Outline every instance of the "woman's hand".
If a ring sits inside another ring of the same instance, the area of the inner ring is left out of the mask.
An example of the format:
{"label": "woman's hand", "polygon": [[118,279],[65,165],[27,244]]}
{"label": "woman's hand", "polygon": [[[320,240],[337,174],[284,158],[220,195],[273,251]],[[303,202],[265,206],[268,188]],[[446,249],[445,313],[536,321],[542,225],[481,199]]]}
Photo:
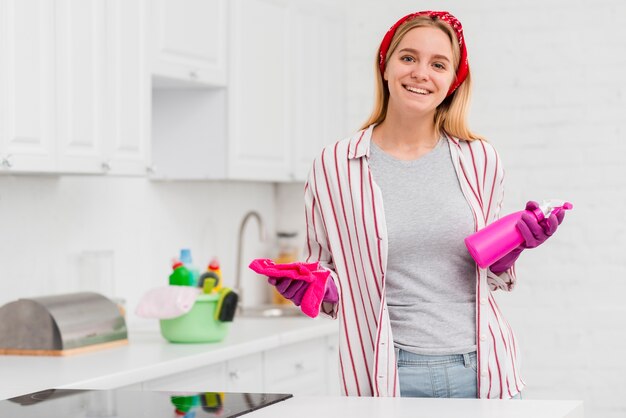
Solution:
{"label": "woman's hand", "polygon": [[[534,248],[540,245],[556,232],[557,229],[563,220],[566,211],[560,211],[556,215],[552,214],[540,221],[532,214],[527,212],[522,214],[521,218],[517,223],[517,227],[525,241],[522,245],[524,249]],[[533,200],[526,203],[526,210],[532,212],[539,210],[539,204]]]}
{"label": "woman's hand", "polygon": [[[563,220],[565,211],[561,210],[556,215],[552,214],[548,217],[538,222],[536,215],[527,212],[523,213],[516,226],[524,239],[523,243],[489,267],[492,272],[498,275],[507,270],[513,265],[523,250],[537,247],[547,240],[551,236],[555,233],[558,226]],[[526,210],[532,212],[539,210],[539,203],[530,200],[526,205]]]}
{"label": "woman's hand", "polygon": [[308,288],[309,284],[308,282],[301,280],[296,280],[285,277],[280,278],[268,277],[268,283],[274,286],[279,293],[284,297],[292,301],[296,306],[300,306],[305,293]]}
{"label": "woman's hand", "polygon": [[[300,306],[303,298],[310,284],[310,283],[303,280],[296,280],[286,277],[278,278],[268,277],[268,283],[275,286],[278,292],[284,297],[292,301],[296,306]],[[338,302],[338,292],[336,286],[332,277],[329,277],[326,283],[326,286],[323,301],[334,303]]]}

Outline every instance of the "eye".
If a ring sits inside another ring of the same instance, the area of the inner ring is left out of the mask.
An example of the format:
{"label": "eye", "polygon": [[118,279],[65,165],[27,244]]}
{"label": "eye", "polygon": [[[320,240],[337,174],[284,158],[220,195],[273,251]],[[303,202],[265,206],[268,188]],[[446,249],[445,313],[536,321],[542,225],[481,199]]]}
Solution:
{"label": "eye", "polygon": [[412,56],[408,55],[405,55],[400,57],[400,60],[406,62],[414,62],[415,60]]}
{"label": "eye", "polygon": [[445,64],[444,64],[440,62],[437,62],[433,63],[433,65],[436,69],[441,70],[445,70],[446,68]]}

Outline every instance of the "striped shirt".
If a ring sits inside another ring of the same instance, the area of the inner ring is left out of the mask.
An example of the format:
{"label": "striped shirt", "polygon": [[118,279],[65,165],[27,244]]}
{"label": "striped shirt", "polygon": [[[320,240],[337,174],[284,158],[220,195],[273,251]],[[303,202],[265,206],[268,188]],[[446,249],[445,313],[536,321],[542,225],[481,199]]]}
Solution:
{"label": "striped shirt", "polygon": [[[330,271],[339,291],[339,303],[331,305],[324,304],[323,311],[340,321],[339,344],[340,385],[345,396],[400,396],[398,376],[389,316],[385,295],[388,242],[382,195],[372,176],[368,163],[372,126],[325,148],[315,160],[305,187],[305,201],[307,232],[305,255],[308,261],[319,261],[322,266]],[[525,385],[519,374],[519,356],[514,334],[498,307],[492,292],[498,289],[509,291],[513,289],[516,280],[513,268],[497,276],[490,271],[476,266],[476,336],[478,371],[478,393],[480,398],[510,398],[522,390]],[[491,145],[483,141],[464,141],[445,135],[462,191],[472,209],[475,231],[498,219],[502,202],[504,172],[497,153]]]}

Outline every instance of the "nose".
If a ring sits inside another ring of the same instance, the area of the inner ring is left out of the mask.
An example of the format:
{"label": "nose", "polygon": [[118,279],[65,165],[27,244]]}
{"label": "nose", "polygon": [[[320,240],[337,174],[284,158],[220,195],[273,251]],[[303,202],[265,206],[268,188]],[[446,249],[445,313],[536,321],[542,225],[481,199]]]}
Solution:
{"label": "nose", "polygon": [[427,70],[425,66],[420,64],[415,64],[411,73],[411,77],[417,80],[427,80],[428,78],[428,74]]}

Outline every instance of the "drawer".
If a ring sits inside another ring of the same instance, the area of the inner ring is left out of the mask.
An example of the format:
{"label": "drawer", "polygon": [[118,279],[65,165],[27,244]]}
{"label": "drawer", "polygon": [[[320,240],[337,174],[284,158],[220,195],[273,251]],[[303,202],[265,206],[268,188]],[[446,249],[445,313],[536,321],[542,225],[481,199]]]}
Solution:
{"label": "drawer", "polygon": [[339,343],[337,335],[327,336],[325,340],[326,346],[326,376],[327,386],[325,395],[337,396],[341,395],[339,361],[339,349],[338,347]]}
{"label": "drawer", "polygon": [[254,354],[230,360],[227,363],[227,368],[228,390],[232,392],[263,392],[263,357],[261,353]]}
{"label": "drawer", "polygon": [[274,383],[280,381],[299,377],[307,374],[321,372],[323,376],[323,371],[326,367],[326,361],[325,357],[327,350],[324,339],[321,338],[293,344],[270,350],[265,353],[264,363],[265,377],[265,388],[270,387]]}
{"label": "drawer", "polygon": [[270,393],[288,393],[296,395],[318,396],[327,394],[326,380],[322,368],[320,370],[301,375],[288,379],[279,380],[271,383],[265,388],[265,392]]}
{"label": "drawer", "polygon": [[142,385],[143,390],[181,391],[197,391],[201,392],[208,391],[227,391],[226,362],[216,364],[202,367],[144,382]]}

